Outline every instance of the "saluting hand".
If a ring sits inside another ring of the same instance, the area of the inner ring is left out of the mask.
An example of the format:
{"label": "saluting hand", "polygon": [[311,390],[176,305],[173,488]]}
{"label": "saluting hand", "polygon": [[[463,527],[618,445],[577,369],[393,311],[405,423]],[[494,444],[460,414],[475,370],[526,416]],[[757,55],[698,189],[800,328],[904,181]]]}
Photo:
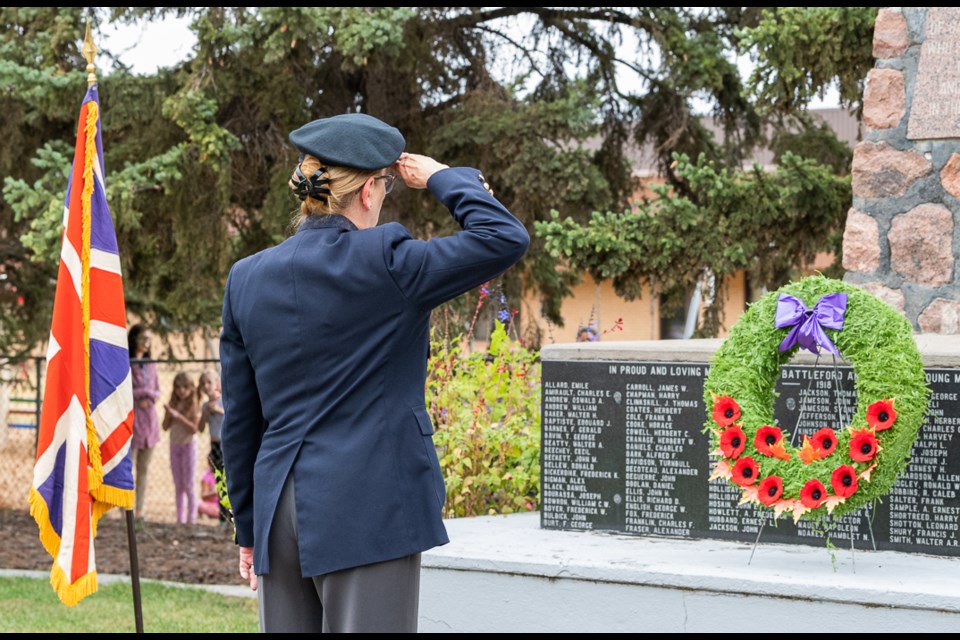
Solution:
{"label": "saluting hand", "polygon": [[395,170],[407,187],[415,189],[426,189],[428,179],[436,172],[450,167],[424,155],[403,153],[393,166]]}

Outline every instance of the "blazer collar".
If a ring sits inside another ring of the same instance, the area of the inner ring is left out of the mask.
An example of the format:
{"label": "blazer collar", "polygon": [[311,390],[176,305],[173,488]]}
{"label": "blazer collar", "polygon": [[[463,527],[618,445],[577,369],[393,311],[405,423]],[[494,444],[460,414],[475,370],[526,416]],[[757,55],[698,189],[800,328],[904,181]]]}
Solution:
{"label": "blazer collar", "polygon": [[311,215],[306,218],[299,227],[298,232],[309,229],[335,228],[344,231],[355,231],[359,229],[354,223],[344,216],[335,214],[321,214],[319,215]]}

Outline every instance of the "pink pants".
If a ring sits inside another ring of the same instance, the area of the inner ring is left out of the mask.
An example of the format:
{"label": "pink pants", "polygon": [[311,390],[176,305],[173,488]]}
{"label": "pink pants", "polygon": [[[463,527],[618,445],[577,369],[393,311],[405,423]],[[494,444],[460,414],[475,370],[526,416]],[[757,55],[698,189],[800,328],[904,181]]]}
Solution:
{"label": "pink pants", "polygon": [[197,493],[195,483],[195,477],[197,458],[197,443],[194,441],[190,443],[180,445],[170,444],[170,460],[175,490],[175,501],[177,509],[177,520],[181,523],[195,523],[197,512]]}

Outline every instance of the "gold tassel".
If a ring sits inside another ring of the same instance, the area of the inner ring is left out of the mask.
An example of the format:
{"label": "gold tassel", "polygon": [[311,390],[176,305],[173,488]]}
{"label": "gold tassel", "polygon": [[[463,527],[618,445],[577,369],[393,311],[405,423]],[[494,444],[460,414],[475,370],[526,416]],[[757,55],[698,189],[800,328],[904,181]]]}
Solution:
{"label": "gold tassel", "polygon": [[82,195],[82,249],[81,253],[82,271],[82,305],[84,360],[84,367],[86,402],[84,409],[86,418],[88,463],[92,471],[88,478],[88,489],[92,492],[102,484],[103,472],[101,455],[97,433],[90,411],[89,344],[90,322],[90,244],[92,220],[91,203],[95,180],[93,164],[96,160],[96,137],[98,117],[98,106],[95,100],[87,103],[87,116],[85,124],[85,152],[83,177],[84,183]]}

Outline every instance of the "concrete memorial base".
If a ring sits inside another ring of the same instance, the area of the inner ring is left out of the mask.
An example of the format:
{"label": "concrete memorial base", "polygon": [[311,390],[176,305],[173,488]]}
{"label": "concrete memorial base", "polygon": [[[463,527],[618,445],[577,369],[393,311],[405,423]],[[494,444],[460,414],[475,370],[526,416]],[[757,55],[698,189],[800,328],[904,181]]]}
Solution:
{"label": "concrete memorial base", "polygon": [[960,630],[960,559],[887,551],[850,551],[839,537],[833,541],[839,548],[760,543],[749,565],[753,544],[704,539],[682,540],[593,532],[541,530],[539,513],[448,520],[446,524],[452,543],[423,554],[419,631],[424,632],[801,632],[947,632]]}

